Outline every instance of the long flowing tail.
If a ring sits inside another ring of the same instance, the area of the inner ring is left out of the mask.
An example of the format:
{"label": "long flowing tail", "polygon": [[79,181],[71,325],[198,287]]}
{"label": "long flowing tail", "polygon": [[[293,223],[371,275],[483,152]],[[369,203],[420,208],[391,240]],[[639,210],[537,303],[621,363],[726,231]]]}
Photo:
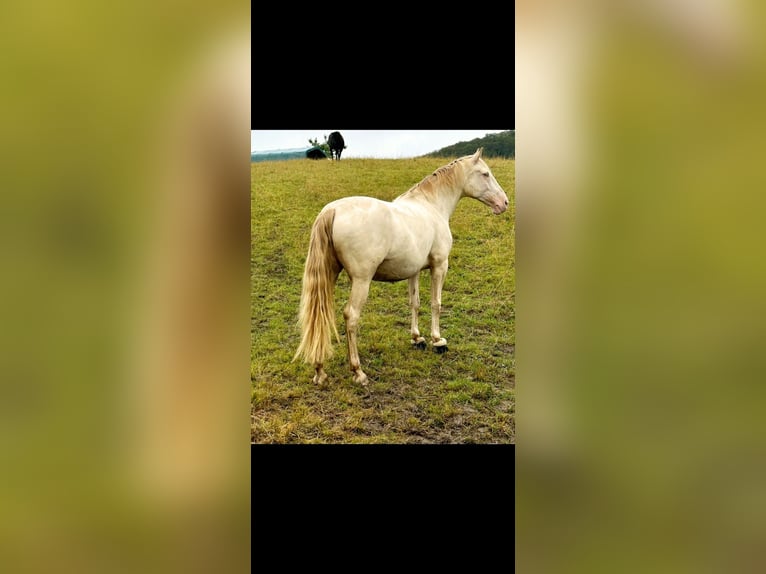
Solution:
{"label": "long flowing tail", "polygon": [[334,288],[342,266],[337,258],[332,238],[332,231],[335,213],[333,208],[320,213],[312,228],[307,259],[305,264],[300,305],[299,318],[302,334],[302,340],[292,361],[302,356],[306,362],[311,364],[322,363],[333,354],[331,333],[334,332],[336,339],[340,342],[335,319],[334,302]]}

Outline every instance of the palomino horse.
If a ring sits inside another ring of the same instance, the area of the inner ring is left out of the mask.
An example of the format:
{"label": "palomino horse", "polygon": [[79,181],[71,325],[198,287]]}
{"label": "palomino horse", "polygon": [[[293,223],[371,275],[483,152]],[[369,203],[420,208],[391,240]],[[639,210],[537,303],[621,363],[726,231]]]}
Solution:
{"label": "palomino horse", "polygon": [[357,345],[358,321],[372,281],[394,282],[407,279],[409,283],[409,301],[412,315],[411,336],[413,346],[424,350],[426,344],[418,329],[419,293],[419,273],[428,267],[431,274],[431,341],[436,352],[445,352],[447,343],[440,333],[441,292],[448,266],[448,258],[452,245],[449,220],[462,196],[474,198],[491,207],[495,214],[502,214],[508,208],[508,198],[481,157],[482,147],[472,155],[461,157],[438,169],[391,202],[368,197],[348,197],[331,202],[322,209],[313,224],[303,278],[299,317],[303,337],[293,360],[301,356],[316,369],[314,382],[321,385],[328,379],[322,365],[332,354],[332,333],[340,340],[335,322],[334,289],[339,273],[345,268],[351,283],[350,299],[344,309],[350,366],[356,383],[367,385],[367,375],[362,371]]}

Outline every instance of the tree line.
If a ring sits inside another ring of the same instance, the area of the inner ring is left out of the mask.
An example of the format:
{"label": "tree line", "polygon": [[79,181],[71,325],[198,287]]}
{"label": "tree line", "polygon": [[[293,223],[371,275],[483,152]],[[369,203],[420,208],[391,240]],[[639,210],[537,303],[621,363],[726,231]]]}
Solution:
{"label": "tree line", "polygon": [[473,154],[478,147],[483,147],[482,157],[486,157],[515,158],[515,130],[508,130],[498,133],[485,135],[484,137],[457,143],[440,149],[425,155],[424,157],[460,157]]}

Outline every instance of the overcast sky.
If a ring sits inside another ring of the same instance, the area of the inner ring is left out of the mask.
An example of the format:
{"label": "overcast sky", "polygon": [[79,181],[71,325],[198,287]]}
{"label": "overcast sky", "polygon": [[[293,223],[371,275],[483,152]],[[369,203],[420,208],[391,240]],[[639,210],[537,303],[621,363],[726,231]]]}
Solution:
{"label": "overcast sky", "polygon": [[488,134],[500,132],[504,130],[338,130],[251,130],[251,151],[260,151],[309,147],[309,139],[317,139],[321,144],[332,131],[340,131],[347,147],[341,157],[387,158],[394,159],[420,156],[459,142],[483,137]]}

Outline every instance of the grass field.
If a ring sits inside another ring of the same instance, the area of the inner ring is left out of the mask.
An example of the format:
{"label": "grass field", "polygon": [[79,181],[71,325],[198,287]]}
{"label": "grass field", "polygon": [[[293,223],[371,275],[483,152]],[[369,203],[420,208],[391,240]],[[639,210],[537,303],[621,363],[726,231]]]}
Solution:
{"label": "grass field", "polygon": [[[503,159],[486,160],[511,202],[507,212],[497,217],[479,201],[463,198],[450,221],[454,242],[442,298],[441,333],[449,342],[449,351],[442,355],[410,348],[407,283],[373,283],[360,321],[359,348],[362,367],[371,380],[366,388],[353,384],[347,357],[342,310],[350,293],[348,277],[342,272],[335,292],[336,316],[342,344],[335,343],[335,355],[324,365],[330,380],[325,390],[313,385],[313,366],[292,360],[300,339],[297,317],[303,271],[311,226],[320,209],[333,199],[362,194],[390,201],[451,159],[417,158],[393,160],[345,159],[339,162],[299,160],[251,163],[251,442],[256,443],[515,443],[515,377],[515,162]],[[421,275],[420,332],[427,337],[430,330],[430,276],[426,270]]]}

